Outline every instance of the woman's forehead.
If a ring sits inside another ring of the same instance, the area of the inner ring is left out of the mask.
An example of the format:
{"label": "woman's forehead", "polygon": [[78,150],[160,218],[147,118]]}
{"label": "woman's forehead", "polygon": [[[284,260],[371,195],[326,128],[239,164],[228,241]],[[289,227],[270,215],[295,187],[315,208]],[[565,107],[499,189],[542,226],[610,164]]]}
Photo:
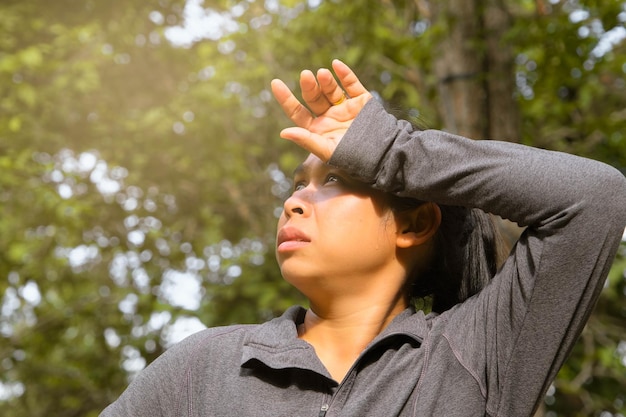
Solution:
{"label": "woman's forehead", "polygon": [[325,171],[333,169],[334,170],[341,171],[340,169],[334,168],[320,160],[319,158],[312,154],[310,154],[303,162],[294,169],[293,175],[295,176],[310,175],[314,171]]}

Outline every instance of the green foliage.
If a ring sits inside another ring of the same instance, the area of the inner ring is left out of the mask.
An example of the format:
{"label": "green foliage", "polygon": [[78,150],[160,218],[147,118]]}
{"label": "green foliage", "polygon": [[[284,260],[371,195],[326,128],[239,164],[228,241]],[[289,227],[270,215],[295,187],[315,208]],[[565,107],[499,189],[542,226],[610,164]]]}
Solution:
{"label": "green foliage", "polygon": [[[0,277],[1,303],[0,326],[0,414],[4,416],[94,416],[118,395],[135,372],[169,346],[184,319],[196,317],[206,326],[265,320],[304,300],[280,278],[273,256],[275,213],[291,184],[283,173],[292,171],[304,154],[278,138],[278,131],[290,123],[272,101],[268,86],[274,76],[293,81],[303,66],[326,66],[337,56],[356,68],[366,85],[391,103],[437,128],[440,118],[435,108],[437,84],[431,68],[433,38],[446,35],[445,29],[432,24],[426,11],[410,1],[374,2],[336,0],[305,3],[295,0],[276,2],[220,0],[203,4],[230,22],[221,37],[197,38],[175,47],[164,36],[185,23],[183,0],[129,1],[118,4],[97,0],[82,2],[36,0],[27,2],[6,1],[0,4]],[[588,58],[598,43],[598,31],[584,36],[584,27],[610,29],[623,23],[623,4],[618,1],[550,2],[550,9],[539,14],[533,1],[510,7],[517,17],[509,35],[518,55],[519,100],[524,117],[525,142],[603,159],[619,167],[626,167],[623,42],[604,55]],[[596,313],[546,401],[555,415],[590,415],[599,410],[624,413],[626,337],[624,301],[626,262],[622,253],[616,262]],[[570,18],[573,7],[589,12],[574,23]],[[177,295],[187,292],[186,304]],[[204,28],[216,30],[214,20]]]}
{"label": "green foliage", "polygon": [[626,166],[625,154],[626,140],[623,133],[626,126],[626,117],[623,110],[626,105],[626,85],[624,81],[624,60],[625,44],[622,40],[611,48],[604,49],[608,41],[606,33],[624,27],[624,5],[622,1],[613,0],[603,2],[587,1],[569,1],[555,3],[543,16],[529,15],[518,20],[513,30],[518,48],[518,83],[522,85],[520,102],[524,113],[524,136],[527,142],[543,147],[586,155],[591,155],[620,167]]}

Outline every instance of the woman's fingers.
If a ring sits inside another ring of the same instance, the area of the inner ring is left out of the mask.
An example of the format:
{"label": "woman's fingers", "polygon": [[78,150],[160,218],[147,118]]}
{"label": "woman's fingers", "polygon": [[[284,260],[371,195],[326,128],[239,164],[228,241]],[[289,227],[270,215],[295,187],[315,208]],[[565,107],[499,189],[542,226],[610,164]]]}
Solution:
{"label": "woman's fingers", "polygon": [[334,70],[341,84],[349,97],[357,97],[364,94],[370,94],[366,88],[362,85],[360,81],[356,75],[346,64],[336,58],[332,63],[333,70]]}
{"label": "woman's fingers", "polygon": [[331,107],[339,105],[349,98],[356,98],[363,95],[369,98],[370,94],[361,83],[359,79],[349,67],[340,60],[336,59],[331,63],[337,78],[326,68],[319,69],[315,75],[309,70],[302,70],[299,81],[303,100],[306,107],[299,101],[288,87],[280,80],[272,80],[272,90],[276,98],[289,118],[300,127],[308,127],[315,117],[325,114]]}
{"label": "woman's fingers", "polygon": [[318,70],[317,75],[318,82],[322,92],[325,97],[326,103],[325,111],[331,106],[340,104],[347,98],[344,91],[333,75],[330,70],[323,68]]}
{"label": "woman's fingers", "polygon": [[314,117],[307,108],[303,106],[300,102],[294,95],[286,84],[281,80],[275,79],[271,81],[271,88],[273,94],[285,113],[297,126],[304,127],[308,127],[311,123]]}
{"label": "woman's fingers", "polygon": [[288,117],[295,123],[296,127],[284,129],[281,133],[281,137],[292,141],[317,156],[324,161],[328,161],[339,142],[361,110],[372,96],[364,87],[351,69],[341,61],[335,59],[332,64],[336,77],[329,69],[321,68],[314,74],[308,70],[302,71],[300,75],[300,86],[302,94],[302,102],[299,101],[285,83],[280,80],[276,79],[271,82],[271,89],[276,99]]}
{"label": "woman's fingers", "polygon": [[300,78],[300,85],[302,93],[302,97],[304,101],[313,114],[318,116],[327,112],[330,107],[340,104],[348,98],[344,90],[338,82],[330,70],[324,68],[320,68],[315,75],[309,70],[302,71]]}
{"label": "woman's fingers", "polygon": [[332,155],[337,144],[321,135],[312,132],[306,129],[298,127],[290,127],[282,130],[280,134],[281,138],[289,140],[311,153],[315,155],[323,161],[328,161]]}
{"label": "woman's fingers", "polygon": [[309,108],[313,114],[318,115],[323,113],[328,110],[329,104],[325,95],[322,90],[320,85],[314,74],[309,70],[305,70],[301,72],[300,79],[300,86],[303,100]]}
{"label": "woman's fingers", "polygon": [[357,98],[361,107],[372,96],[362,84],[354,72],[346,64],[339,60],[335,59],[332,63],[333,70],[335,70],[336,78],[330,70],[323,68],[318,70],[317,75],[317,87],[321,90],[321,94],[326,97],[326,102],[320,98],[319,90],[316,90],[316,100],[315,107],[310,106],[314,113],[318,116],[326,112],[330,108],[341,104],[348,99]]}

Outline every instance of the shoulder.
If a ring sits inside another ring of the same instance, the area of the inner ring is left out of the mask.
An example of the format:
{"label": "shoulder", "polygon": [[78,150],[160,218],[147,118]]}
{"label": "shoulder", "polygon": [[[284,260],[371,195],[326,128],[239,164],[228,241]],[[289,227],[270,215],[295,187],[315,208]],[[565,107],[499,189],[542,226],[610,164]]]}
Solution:
{"label": "shoulder", "polygon": [[245,338],[246,335],[261,325],[257,324],[250,324],[248,325],[235,325],[207,328],[191,335],[171,347],[169,350],[175,349],[188,351],[206,348],[225,343],[232,343]]}
{"label": "shoulder", "polygon": [[193,380],[199,377],[210,382],[216,382],[220,372],[229,367],[234,368],[238,360],[237,355],[241,356],[241,350],[236,347],[240,340],[244,338],[248,330],[257,326],[246,326],[238,325],[233,326],[210,328],[196,333],[169,348],[134,378],[132,382],[120,397],[103,412],[101,416],[138,415],[177,415],[183,402],[181,393],[188,389]]}
{"label": "shoulder", "polygon": [[277,343],[282,343],[293,337],[295,326],[294,321],[303,313],[303,309],[297,305],[288,309],[283,315],[261,324],[241,324],[209,328],[191,335],[167,350],[162,356],[174,356],[179,357],[186,362],[193,358],[203,360],[207,357],[224,357],[230,355],[237,355],[241,358],[241,353],[244,347],[250,344],[273,345]]}
{"label": "shoulder", "polygon": [[168,348],[160,356],[138,375],[138,379],[147,378],[155,378],[171,382],[177,381],[185,375],[189,369],[206,366],[207,359],[212,359],[209,363],[231,363],[241,357],[242,346],[247,334],[259,325],[235,325],[222,327],[209,328],[193,334]]}

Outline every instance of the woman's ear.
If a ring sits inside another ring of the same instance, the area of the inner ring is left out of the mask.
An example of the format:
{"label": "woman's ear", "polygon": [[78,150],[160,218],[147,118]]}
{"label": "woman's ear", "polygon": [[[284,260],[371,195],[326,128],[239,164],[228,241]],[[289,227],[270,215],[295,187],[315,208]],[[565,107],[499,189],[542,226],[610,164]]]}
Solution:
{"label": "woman's ear", "polygon": [[397,246],[401,248],[407,248],[420,245],[430,240],[438,230],[441,222],[441,212],[438,205],[431,202],[427,202],[413,209],[404,211],[396,214],[397,228]]}

